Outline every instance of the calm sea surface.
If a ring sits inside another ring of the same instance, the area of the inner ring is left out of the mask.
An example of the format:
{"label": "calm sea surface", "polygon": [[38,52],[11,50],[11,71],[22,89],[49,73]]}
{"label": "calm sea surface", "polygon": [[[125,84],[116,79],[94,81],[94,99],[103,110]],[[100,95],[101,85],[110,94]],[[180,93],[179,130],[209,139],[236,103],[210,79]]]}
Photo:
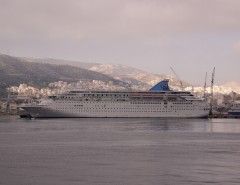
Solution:
{"label": "calm sea surface", "polygon": [[240,119],[141,119],[44,119],[32,120],[22,119],[15,117],[0,117],[0,185],[103,185],[107,184],[116,185],[203,185],[207,184],[236,185],[240,185]]}

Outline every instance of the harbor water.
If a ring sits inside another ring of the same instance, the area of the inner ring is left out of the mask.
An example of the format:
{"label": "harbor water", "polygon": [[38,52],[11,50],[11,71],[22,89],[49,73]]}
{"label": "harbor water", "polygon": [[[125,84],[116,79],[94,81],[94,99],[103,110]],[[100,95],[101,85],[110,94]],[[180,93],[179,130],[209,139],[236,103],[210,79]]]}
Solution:
{"label": "harbor water", "polygon": [[0,185],[108,185],[203,185],[207,184],[240,185],[240,119],[146,119],[128,118],[110,119],[89,118],[77,119],[21,119],[17,117],[0,117]]}

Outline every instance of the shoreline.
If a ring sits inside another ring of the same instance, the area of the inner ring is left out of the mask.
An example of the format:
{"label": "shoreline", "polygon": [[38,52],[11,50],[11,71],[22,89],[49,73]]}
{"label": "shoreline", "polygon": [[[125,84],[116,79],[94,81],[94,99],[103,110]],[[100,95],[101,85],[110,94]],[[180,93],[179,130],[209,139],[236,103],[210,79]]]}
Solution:
{"label": "shoreline", "polygon": [[239,119],[240,117],[240,115],[231,115],[226,112],[227,113],[216,112],[214,113],[213,114],[208,116],[208,118],[216,118],[231,119]]}
{"label": "shoreline", "polygon": [[0,113],[0,117],[6,117],[15,116],[19,116],[19,114],[15,114],[7,113]]}
{"label": "shoreline", "polygon": [[[225,114],[212,114],[214,115],[209,115],[208,118],[210,119],[215,118],[230,119],[240,119],[240,116],[237,116]],[[20,115],[16,113],[0,113],[0,117],[6,117],[19,116],[20,118]]]}

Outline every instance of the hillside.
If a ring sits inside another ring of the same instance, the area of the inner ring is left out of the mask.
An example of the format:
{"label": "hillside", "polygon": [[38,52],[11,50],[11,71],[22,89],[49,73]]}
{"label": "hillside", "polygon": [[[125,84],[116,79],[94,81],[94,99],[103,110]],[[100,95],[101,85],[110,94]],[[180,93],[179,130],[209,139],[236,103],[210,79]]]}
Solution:
{"label": "hillside", "polygon": [[[170,79],[170,85],[175,88],[179,88],[179,81],[175,78],[169,75],[152,74],[139,69],[119,64],[112,64],[90,63],[82,62],[70,61],[57,59],[39,58],[41,59],[23,58],[26,60],[30,62],[37,62],[55,64],[66,64],[87,69],[98,72],[104,74],[105,74],[119,80],[123,81],[132,85],[139,85],[143,87],[144,88],[149,88],[163,79],[167,78]],[[186,86],[190,84],[184,82],[185,87]]]}
{"label": "hillside", "polygon": [[131,84],[146,85],[150,87],[154,85],[160,81],[167,78],[168,79],[170,79],[170,83],[174,83],[175,85],[175,79],[172,77],[168,75],[162,75],[152,74],[135,68],[119,64],[103,64],[94,66],[93,67],[89,69],[91,70],[105,74],[113,77],[116,79],[118,79],[127,82]]}
{"label": "hillside", "polygon": [[32,84],[30,85],[41,87],[47,86],[49,83],[59,81],[74,82],[78,81],[82,79],[92,80],[111,81],[115,84],[119,84],[121,81],[113,79],[113,78],[103,74],[85,69],[77,67],[66,65],[57,65],[44,63],[32,62],[27,62],[25,59],[6,55],[0,55],[0,95],[4,93],[7,86],[15,86],[21,83]]}
{"label": "hillside", "polygon": [[74,66],[86,69],[89,69],[95,66],[98,66],[102,64],[98,63],[94,63],[80,62],[65,60],[58,59],[44,58],[20,58],[23,59],[26,61],[30,62],[45,63],[61,65],[67,65]]}

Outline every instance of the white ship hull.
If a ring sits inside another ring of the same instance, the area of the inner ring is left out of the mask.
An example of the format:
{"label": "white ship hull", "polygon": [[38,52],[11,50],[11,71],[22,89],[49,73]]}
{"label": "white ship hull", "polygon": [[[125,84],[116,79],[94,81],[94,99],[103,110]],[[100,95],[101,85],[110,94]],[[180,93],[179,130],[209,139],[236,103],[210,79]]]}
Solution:
{"label": "white ship hull", "polygon": [[183,108],[181,105],[174,108],[170,102],[166,107],[163,102],[158,104],[133,104],[125,102],[123,103],[101,103],[91,102],[85,103],[79,102],[73,102],[66,105],[65,103],[61,105],[53,102],[53,104],[49,103],[49,106],[26,106],[22,108],[32,117],[39,118],[55,118],[59,117],[63,118],[86,117],[104,118],[131,117],[155,117],[164,118],[168,117],[177,118],[175,117],[182,118],[198,118],[207,117],[209,112],[204,106],[206,105],[204,103],[202,106],[196,105]]}

